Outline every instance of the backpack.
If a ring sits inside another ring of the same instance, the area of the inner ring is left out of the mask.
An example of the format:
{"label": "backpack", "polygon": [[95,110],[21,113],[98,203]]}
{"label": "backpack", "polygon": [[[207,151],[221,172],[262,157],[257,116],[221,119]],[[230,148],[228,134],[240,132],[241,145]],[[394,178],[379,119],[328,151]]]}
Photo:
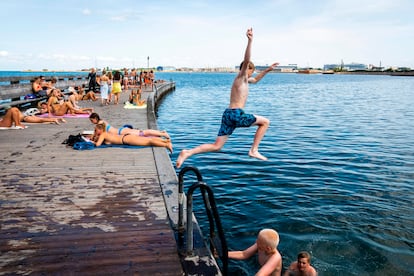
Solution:
{"label": "backpack", "polygon": [[69,135],[69,136],[66,140],[61,143],[63,144],[67,144],[69,146],[73,146],[76,142],[80,142],[84,141],[81,134],[76,134],[78,135]]}

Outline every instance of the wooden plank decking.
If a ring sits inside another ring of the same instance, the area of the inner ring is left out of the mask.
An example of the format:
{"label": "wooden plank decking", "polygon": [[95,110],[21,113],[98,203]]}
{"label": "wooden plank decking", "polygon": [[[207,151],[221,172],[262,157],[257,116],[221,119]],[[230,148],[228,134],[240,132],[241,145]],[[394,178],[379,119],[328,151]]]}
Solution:
{"label": "wooden plank decking", "polygon": [[[85,130],[92,130],[93,126],[87,118],[71,118],[63,125],[27,124],[30,128],[23,130],[0,130],[0,155],[1,159],[0,186],[0,275],[182,275],[183,271],[178,254],[174,233],[171,228],[160,186],[159,173],[154,152],[164,160],[169,159],[166,149],[146,147],[132,149],[116,147],[77,151],[67,147],[61,143],[71,134],[76,134]],[[114,126],[119,127],[126,123],[132,124],[137,128],[148,128],[147,109],[124,109],[123,104],[107,106],[100,106],[100,101],[96,102],[80,102],[84,106],[91,106]],[[121,98],[121,102],[125,101],[129,92],[123,92]]]}

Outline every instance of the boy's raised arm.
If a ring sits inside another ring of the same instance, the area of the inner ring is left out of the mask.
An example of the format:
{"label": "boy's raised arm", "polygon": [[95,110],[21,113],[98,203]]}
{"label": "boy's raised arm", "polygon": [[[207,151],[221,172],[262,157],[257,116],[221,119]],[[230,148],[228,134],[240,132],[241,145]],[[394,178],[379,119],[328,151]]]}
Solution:
{"label": "boy's raised arm", "polygon": [[252,28],[251,28],[247,30],[246,35],[248,39],[248,43],[246,48],[244,58],[242,67],[239,73],[243,75],[246,71],[251,58],[251,46],[253,38],[253,32]]}
{"label": "boy's raised arm", "polygon": [[266,74],[276,68],[279,64],[280,63],[276,62],[274,63],[266,69],[254,77],[250,77],[249,79],[249,83],[256,83],[262,79]]}

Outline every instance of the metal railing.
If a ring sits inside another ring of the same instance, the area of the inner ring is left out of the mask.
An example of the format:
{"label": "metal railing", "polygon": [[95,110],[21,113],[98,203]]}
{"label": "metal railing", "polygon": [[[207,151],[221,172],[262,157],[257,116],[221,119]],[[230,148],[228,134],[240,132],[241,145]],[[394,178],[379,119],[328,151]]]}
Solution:
{"label": "metal railing", "polygon": [[[191,167],[186,167],[181,170],[178,177],[179,181],[178,212],[178,242],[181,248],[186,241],[186,255],[191,257],[194,253],[193,220],[192,221],[193,210],[193,194],[196,189],[200,189],[209,223],[209,231],[210,249],[214,256],[220,259],[223,267],[221,268],[223,275],[227,275],[228,269],[228,250],[226,241],[217,209],[213,192],[211,188],[203,181],[202,176],[198,169],[190,166]],[[187,192],[187,196],[184,195],[184,175],[189,171],[194,172],[197,178],[197,182],[190,186]],[[184,227],[184,201],[187,197],[186,223],[186,227]],[[186,234],[186,238],[184,239],[184,233]]]}

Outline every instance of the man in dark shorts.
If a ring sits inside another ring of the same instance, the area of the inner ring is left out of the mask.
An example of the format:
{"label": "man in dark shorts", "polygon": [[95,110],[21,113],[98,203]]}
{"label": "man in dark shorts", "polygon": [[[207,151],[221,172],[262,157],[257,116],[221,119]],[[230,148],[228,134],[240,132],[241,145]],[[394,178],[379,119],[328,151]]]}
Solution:
{"label": "man in dark shorts", "polygon": [[226,142],[228,138],[233,132],[235,128],[242,127],[249,127],[256,124],[258,126],[251,149],[249,151],[249,156],[262,160],[267,160],[267,158],[259,153],[258,148],[261,141],[270,123],[268,119],[261,116],[250,114],[246,114],[243,109],[247,100],[249,89],[249,83],[256,83],[262,79],[266,74],[274,69],[278,64],[276,62],[255,77],[251,77],[255,69],[254,64],[250,61],[251,53],[251,46],[253,38],[253,32],[251,28],[247,30],[248,43],[245,53],[244,60],[240,66],[240,70],[234,81],[231,89],[230,102],[229,106],[224,112],[222,118],[222,123],[216,140],[214,144],[203,144],[192,149],[187,150],[185,149],[181,151],[176,163],[176,167],[179,169],[186,159],[193,155],[206,152],[219,151]]}

